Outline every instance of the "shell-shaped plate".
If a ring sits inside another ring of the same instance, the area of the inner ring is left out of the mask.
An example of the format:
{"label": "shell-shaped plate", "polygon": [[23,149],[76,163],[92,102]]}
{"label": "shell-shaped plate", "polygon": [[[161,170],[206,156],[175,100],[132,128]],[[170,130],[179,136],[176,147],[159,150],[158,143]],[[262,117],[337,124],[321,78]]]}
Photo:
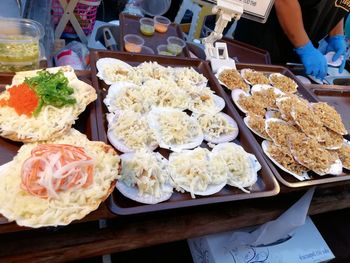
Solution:
{"label": "shell-shaped plate", "polygon": [[[287,77],[280,73],[273,73],[269,75],[269,80],[271,84],[273,83],[271,79],[272,79],[273,76],[282,77]],[[298,85],[293,79],[294,85],[294,87],[296,91],[293,93],[297,92]]]}
{"label": "shell-shaped plate", "polygon": [[191,112],[198,114],[214,114],[218,113],[224,109],[226,104],[225,103],[224,99],[218,96],[219,95],[212,94],[211,96],[213,97],[214,105],[212,108],[198,109],[193,105],[192,106],[190,102],[189,109]]}
{"label": "shell-shaped plate", "polygon": [[[197,190],[193,191],[194,196],[195,195],[204,196],[212,195],[221,191],[225,186],[227,182],[226,178],[221,183],[217,184],[211,184],[207,185],[207,188],[203,191],[199,191]],[[177,181],[176,176],[174,176],[172,171],[170,171],[170,175],[175,183],[176,184],[185,191],[191,193],[191,191],[190,187],[182,183]],[[171,153],[169,157],[169,163],[171,163],[174,157],[175,159],[179,154],[190,155],[192,151],[193,150],[183,150],[185,151],[181,151],[181,153]],[[209,152],[208,158],[210,158],[211,153]]]}
{"label": "shell-shaped plate", "polygon": [[249,124],[250,116],[245,116],[247,117],[243,118],[243,120],[245,124],[253,133],[262,138],[268,140],[269,140],[271,139],[266,137],[258,131],[252,128]]}
{"label": "shell-shaped plate", "polygon": [[107,108],[109,112],[113,112],[119,110],[113,103],[116,99],[119,96],[124,93],[126,89],[131,88],[138,87],[135,84],[127,82],[119,82],[114,84],[113,84],[109,87],[107,96],[105,97],[103,101]]}
{"label": "shell-shaped plate", "polygon": [[[237,87],[233,89],[228,87],[225,83],[221,81],[219,77],[221,73],[225,70],[238,70],[234,67],[223,66],[218,69],[216,74],[215,75],[215,76],[220,84],[230,90],[238,89],[242,89],[241,87]],[[247,82],[248,89],[250,88],[248,83]],[[246,82],[244,79],[243,80]]]}
{"label": "shell-shaped plate", "polygon": [[287,122],[281,119],[275,118],[270,118],[265,121],[265,129],[268,135],[269,135],[271,139],[277,146],[282,146],[277,143],[276,142],[273,138],[269,132],[269,125],[274,122],[281,123],[281,124],[290,125]]}
{"label": "shell-shaped plate", "polygon": [[[135,150],[129,147],[121,140],[116,137],[113,131],[113,124],[118,121],[118,117],[119,117],[122,111],[115,111],[115,112],[107,114],[106,115],[107,120],[108,122],[108,126],[107,137],[111,144],[119,151],[125,153],[130,153],[135,152]],[[148,150],[152,151],[156,149],[158,147],[158,143],[155,143],[148,146]]]}
{"label": "shell-shaped plate", "polygon": [[303,181],[311,179],[307,172],[302,173],[302,175],[299,175],[287,169],[278,162],[269,154],[268,149],[269,145],[271,142],[264,140],[261,145],[264,152],[272,162],[282,170],[290,174],[294,177],[300,181]]}
{"label": "shell-shaped plate", "polygon": [[[222,135],[218,138],[214,138],[207,134],[203,131],[204,136],[204,140],[208,142],[216,144],[232,141],[238,136],[239,130],[238,126],[235,120],[228,115],[222,112],[220,112],[214,115],[220,115],[225,118],[231,127],[235,129],[233,132],[226,134]],[[198,117],[201,116],[197,114],[193,114],[192,116],[198,119]]]}
{"label": "shell-shaped plate", "polygon": [[153,131],[161,148],[168,149],[174,152],[179,152],[186,149],[192,149],[198,146],[203,142],[204,138],[204,136],[201,129],[199,124],[196,118],[189,116],[188,115],[188,120],[194,125],[198,126],[199,130],[199,132],[197,136],[191,139],[191,141],[187,143],[183,144],[172,145],[168,144],[163,140],[161,131],[157,120],[157,116],[162,115],[173,112],[183,112],[172,108],[168,108],[154,107],[149,113],[147,117],[149,125],[149,126]]}
{"label": "shell-shaped plate", "polygon": [[[148,204],[154,204],[162,202],[167,200],[171,197],[173,192],[173,188],[170,183],[170,182],[163,185],[163,190],[160,196],[159,197],[153,196],[149,194],[139,195],[139,191],[138,191],[137,187],[130,187],[123,182],[119,180],[116,185],[116,188],[125,196],[130,199],[141,203]],[[133,158],[134,153],[125,153],[120,156],[121,160],[125,161],[129,160]],[[167,163],[168,161],[162,156],[158,153],[154,153],[157,155],[157,159],[160,161]]]}
{"label": "shell-shaped plate", "polygon": [[[345,139],[344,138],[343,142],[346,146],[350,147],[350,141],[349,141]],[[341,164],[344,166],[342,167],[348,170],[350,170],[350,166],[346,166],[345,164]]]}
{"label": "shell-shaped plate", "polygon": [[232,90],[231,95],[231,97],[236,106],[244,113],[247,113],[247,110],[243,109],[239,103],[240,102],[238,102],[241,95],[246,96],[244,97],[248,97],[251,95],[247,93],[240,89],[234,89],[236,90]]}
{"label": "shell-shaped plate", "polygon": [[[229,178],[233,176],[236,180],[238,178],[237,177],[230,173],[228,175],[228,180],[227,184],[238,188],[244,192],[246,193],[250,193],[250,191],[244,188],[248,188],[255,184],[257,180],[257,172],[261,169],[261,165],[260,164],[254,155],[251,154],[246,152],[248,158],[249,166],[249,170],[247,175],[247,179],[249,179],[245,182],[239,182],[235,180],[230,180]],[[227,147],[232,147],[236,148],[237,147],[241,148],[245,151],[242,146],[238,145],[234,143],[223,143],[215,146],[212,151],[213,154],[217,154],[221,151],[225,151]]]}
{"label": "shell-shaped plate", "polygon": [[133,70],[133,67],[130,65],[121,60],[112,58],[100,58],[96,63],[96,67],[98,71],[97,75],[96,76],[102,80],[108,85],[110,85],[117,82],[115,82],[107,77],[104,73],[105,66],[106,67],[117,67],[127,71]]}

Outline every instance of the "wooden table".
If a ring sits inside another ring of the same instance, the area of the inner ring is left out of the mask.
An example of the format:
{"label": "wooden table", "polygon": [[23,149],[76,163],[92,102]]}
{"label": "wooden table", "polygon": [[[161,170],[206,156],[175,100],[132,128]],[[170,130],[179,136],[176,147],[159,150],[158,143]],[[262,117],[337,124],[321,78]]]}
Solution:
{"label": "wooden table", "polygon": [[[294,203],[306,192],[307,188],[293,189],[281,185],[281,193],[274,197],[260,199],[241,201],[190,208],[180,209],[135,216],[118,216],[111,214],[104,203],[95,211],[82,220],[65,227],[36,229],[21,228],[14,223],[7,223],[6,219],[0,216],[0,262],[62,262],[129,250],[215,233],[263,223],[274,219]],[[310,215],[318,214],[350,207],[350,181],[318,186],[316,190],[309,212]],[[104,223],[100,224],[102,218]],[[99,227],[105,225],[104,229]]]}
{"label": "wooden table", "polygon": [[[85,258],[160,244],[239,228],[263,223],[274,219],[300,198],[307,189],[301,189],[297,190],[288,188],[282,186],[282,193],[277,196],[263,199],[251,200],[184,209],[134,216],[116,216],[110,213],[103,203],[99,209],[88,216],[83,220],[66,227],[37,229],[33,230],[19,227],[13,223],[0,225],[0,262],[60,262]],[[309,212],[312,215],[350,207],[350,182],[344,182],[317,187]],[[106,228],[99,228],[98,219],[106,219]]]}

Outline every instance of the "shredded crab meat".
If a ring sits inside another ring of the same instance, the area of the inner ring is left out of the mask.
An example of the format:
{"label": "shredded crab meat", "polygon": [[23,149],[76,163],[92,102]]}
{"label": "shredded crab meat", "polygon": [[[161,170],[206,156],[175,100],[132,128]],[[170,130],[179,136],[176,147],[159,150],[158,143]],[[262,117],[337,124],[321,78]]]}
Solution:
{"label": "shredded crab meat", "polygon": [[164,184],[169,183],[169,178],[165,163],[154,153],[149,152],[145,150],[141,150],[136,152],[130,160],[123,160],[122,164],[122,169],[121,176],[120,180],[130,187],[137,187],[139,191],[139,195],[142,196],[146,194],[157,197],[160,197],[164,190]]}
{"label": "shredded crab meat", "polygon": [[204,114],[200,116],[199,115],[198,120],[200,125],[204,133],[211,137],[211,138],[215,138],[217,139],[224,135],[225,135],[229,134],[237,130],[236,128],[232,126],[224,116],[220,114],[212,115],[208,114]]}
{"label": "shredded crab meat", "polygon": [[295,161],[288,148],[286,147],[280,147],[275,145],[271,143],[268,148],[267,150],[271,157],[274,159],[287,170],[292,172],[298,175],[302,175],[303,172],[307,172],[309,170],[304,166]]}
{"label": "shredded crab meat", "polygon": [[245,91],[245,92],[249,92],[249,85],[246,83],[245,83],[243,79],[237,70],[231,69],[226,69],[221,72],[219,76],[220,81],[221,81],[231,90],[237,89],[241,89]]}
{"label": "shredded crab meat", "polygon": [[195,110],[202,113],[207,112],[216,112],[217,110],[217,105],[215,104],[214,95],[213,97],[214,92],[208,87],[203,87],[205,88],[193,88],[189,93],[189,94],[191,98],[190,106],[190,110]]}
{"label": "shredded crab meat", "polygon": [[311,170],[315,171],[316,173],[323,174],[328,172],[331,166],[337,159],[337,155],[326,150],[322,148],[322,146],[314,139],[308,137],[303,134],[294,134],[289,137],[289,148],[295,159],[300,163]]}
{"label": "shredded crab meat", "polygon": [[324,141],[325,135],[326,137],[325,132],[323,128],[323,125],[321,121],[318,116],[315,115],[310,106],[298,101],[298,102],[292,105],[292,112],[293,118],[296,123],[305,134],[310,137],[314,138],[319,141]]}
{"label": "shredded crab meat", "polygon": [[286,76],[280,75],[271,75],[270,77],[271,83],[273,86],[277,88],[286,93],[295,93],[297,90],[297,86],[295,82],[290,78]]}
{"label": "shredded crab meat", "polygon": [[251,129],[260,134],[265,138],[270,138],[265,129],[265,120],[262,116],[254,114],[255,113],[248,113],[248,123]]}
{"label": "shredded crab meat", "polygon": [[279,146],[283,146],[287,147],[288,142],[288,138],[291,134],[296,133],[300,132],[299,131],[295,126],[290,125],[287,123],[275,121],[270,121],[268,127],[267,132],[270,137],[275,143],[275,144]]}
{"label": "shredded crab meat", "polygon": [[265,104],[263,101],[259,100],[254,100],[255,97],[253,96],[245,96],[242,94],[241,94],[237,103],[245,110],[252,113],[257,114],[255,115],[265,116],[266,111],[265,108]]}
{"label": "shredded crab meat", "polygon": [[160,126],[160,129],[164,142],[168,144],[183,144],[188,143],[199,134],[201,130],[198,122],[194,121],[184,112],[170,112],[172,113],[158,115],[158,122]]}
{"label": "shredded crab meat", "polygon": [[337,133],[343,135],[347,134],[347,131],[342,121],[340,114],[331,106],[324,102],[320,102],[312,105],[313,110],[315,114],[316,115],[320,118],[323,124],[323,125]]}
{"label": "shredded crab meat", "polygon": [[181,85],[182,84],[186,82],[189,82],[194,85],[199,85],[207,82],[207,78],[202,74],[197,72],[196,70],[192,68],[185,67],[183,68],[176,68],[175,71],[175,79],[177,83]]}
{"label": "shredded crab meat", "polygon": [[343,143],[342,147],[336,151],[342,163],[345,168],[350,169],[350,145]]}
{"label": "shredded crab meat", "polygon": [[[194,150],[176,154],[173,154],[169,160],[169,163],[171,174],[177,188],[181,189],[182,186],[186,187],[190,189],[191,197],[195,198],[194,192],[199,191],[206,191],[209,185],[214,185],[224,183],[227,177],[227,172],[225,164],[222,158],[216,158],[218,157],[210,158],[210,152],[204,148],[196,148]],[[213,166],[217,168],[216,171],[210,167]]]}
{"label": "shredded crab meat", "polygon": [[135,112],[144,113],[148,112],[153,104],[154,106],[156,102],[156,94],[157,90],[151,87],[147,86],[143,87],[144,86],[136,86],[138,87],[127,88],[123,93],[116,97],[114,103],[117,108],[121,110],[130,110]]}
{"label": "shredded crab meat", "polygon": [[152,146],[157,144],[154,133],[151,130],[148,125],[146,118],[141,115],[141,114],[130,111],[122,111],[118,117],[116,122],[111,125],[110,129],[112,129],[114,134],[119,140],[123,141],[126,146],[134,150],[148,148]]}
{"label": "shredded crab meat", "polygon": [[126,69],[120,66],[105,66],[103,70],[104,75],[111,81],[114,82],[123,81],[127,81],[136,84],[141,84],[142,81],[139,74],[138,74],[133,70]]}
{"label": "shredded crab meat", "polygon": [[269,84],[269,80],[262,72],[252,71],[247,70],[247,71],[244,72],[244,76],[243,77],[253,85],[260,84]]}
{"label": "shredded crab meat", "polygon": [[158,64],[157,62],[144,62],[135,68],[136,73],[141,76],[142,76],[143,80],[145,81],[149,79],[156,79],[158,80],[171,78],[173,74],[173,69],[169,67],[167,68]]}

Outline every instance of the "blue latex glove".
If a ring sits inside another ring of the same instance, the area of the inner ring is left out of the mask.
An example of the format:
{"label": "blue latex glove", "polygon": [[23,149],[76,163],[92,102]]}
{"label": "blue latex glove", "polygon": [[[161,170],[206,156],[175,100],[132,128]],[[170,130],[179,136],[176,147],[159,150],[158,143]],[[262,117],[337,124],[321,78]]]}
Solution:
{"label": "blue latex glove", "polygon": [[305,72],[307,75],[311,75],[317,78],[323,80],[327,73],[327,63],[326,59],[322,53],[317,49],[313,46],[313,45],[310,40],[307,44],[301,47],[294,49],[295,51],[299,56],[305,68]]}
{"label": "blue latex glove", "polygon": [[344,69],[346,61],[346,47],[345,36],[343,35],[334,35],[336,36],[327,37],[326,40],[328,44],[327,46],[326,53],[331,52],[329,51],[334,51],[335,53],[332,60],[333,60],[333,62],[340,58],[341,55],[343,55],[343,60],[341,65],[339,68],[339,73],[342,73]]}

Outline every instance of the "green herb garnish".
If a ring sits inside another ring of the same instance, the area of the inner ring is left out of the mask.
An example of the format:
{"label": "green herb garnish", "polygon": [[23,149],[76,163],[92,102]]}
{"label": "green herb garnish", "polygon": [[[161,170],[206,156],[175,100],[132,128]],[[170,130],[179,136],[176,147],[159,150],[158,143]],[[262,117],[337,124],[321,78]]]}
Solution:
{"label": "green herb garnish", "polygon": [[70,87],[68,85],[68,79],[64,75],[62,71],[58,71],[57,73],[50,73],[44,70],[43,71],[39,71],[37,76],[29,78],[25,78],[25,83],[27,84],[35,91],[39,98],[38,106],[33,113],[34,117],[38,115],[44,105],[51,105],[55,107],[60,108],[66,105],[72,105],[76,103],[76,99],[70,96],[75,91]]}

